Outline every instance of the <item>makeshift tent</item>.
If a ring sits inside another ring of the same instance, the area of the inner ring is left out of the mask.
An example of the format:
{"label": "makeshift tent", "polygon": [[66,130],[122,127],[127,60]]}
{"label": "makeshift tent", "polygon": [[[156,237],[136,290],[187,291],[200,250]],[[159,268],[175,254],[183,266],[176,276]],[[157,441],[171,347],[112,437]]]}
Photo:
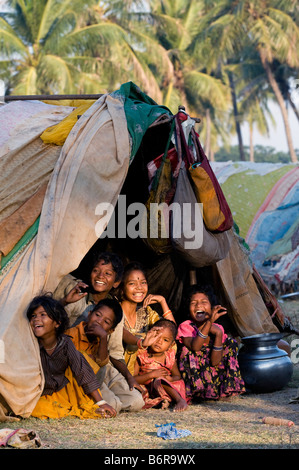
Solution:
{"label": "makeshift tent", "polygon": [[93,249],[109,249],[119,253],[124,261],[137,259],[145,264],[148,270],[150,292],[158,292],[167,297],[170,306],[180,319],[180,305],[185,286],[190,284],[190,273],[200,281],[212,281],[220,298],[227,306],[231,323],[237,334],[243,336],[268,332],[277,332],[252,274],[252,270],[243,241],[233,229],[226,233],[230,244],[226,257],[201,267],[198,258],[196,270],[174,251],[160,255],[150,250],[140,238],[132,239],[120,233],[114,238],[98,238],[95,228],[101,218],[97,213],[97,205],[103,202],[110,203],[118,213],[118,195],[126,195],[126,203],[138,202],[145,203],[148,197],[148,184],[147,163],[163,153],[169,134],[172,115],[168,109],[157,104],[132,83],[127,83],[115,92],[101,96],[76,120],[63,145],[44,142],[40,136],[52,125],[59,124],[74,110],[76,106],[62,106],[34,101],[17,101],[4,104],[0,109],[1,136],[2,146],[0,156],[0,221],[1,225],[0,248],[2,255],[0,277],[1,288],[0,305],[0,402],[3,412],[28,417],[42,392],[44,380],[39,357],[39,349],[25,316],[26,308],[32,297],[44,291],[53,291],[63,277],[70,272],[83,270]]}
{"label": "makeshift tent", "polygon": [[250,257],[263,279],[269,284],[278,281],[283,281],[290,284],[295,281],[299,272],[299,164],[293,164],[240,162],[236,163],[230,162],[213,162],[212,166],[226,196],[241,234],[249,245],[251,253]]}

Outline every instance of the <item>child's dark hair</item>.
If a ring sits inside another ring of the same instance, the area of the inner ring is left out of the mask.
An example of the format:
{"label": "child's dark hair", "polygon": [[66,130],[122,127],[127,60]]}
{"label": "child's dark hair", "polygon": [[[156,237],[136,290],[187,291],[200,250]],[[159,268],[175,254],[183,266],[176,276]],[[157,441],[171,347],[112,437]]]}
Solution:
{"label": "child's dark hair", "polygon": [[175,323],[173,321],[165,319],[160,319],[152,325],[151,325],[150,329],[152,329],[154,327],[161,327],[168,328],[170,329],[174,339],[175,341],[177,334],[177,327]]}
{"label": "child's dark hair", "polygon": [[114,328],[119,324],[122,319],[123,315],[123,312],[120,304],[116,299],[112,298],[107,298],[100,300],[91,311],[91,313],[98,310],[102,306],[106,306],[112,309],[114,313],[115,317],[113,324],[113,328]]}
{"label": "child's dark hair", "polygon": [[38,307],[42,306],[49,317],[59,325],[56,330],[56,334],[57,338],[61,336],[69,326],[69,319],[66,311],[62,305],[59,301],[53,298],[51,293],[47,293],[42,295],[34,297],[31,301],[27,309],[26,315],[29,321],[30,321],[34,312]]}
{"label": "child's dark hair", "polygon": [[195,294],[200,293],[205,294],[208,298],[210,302],[212,307],[218,304],[218,300],[211,285],[200,285],[196,284],[198,285],[192,285],[187,291],[185,297],[185,305],[189,305],[190,303],[191,297]]}
{"label": "child's dark hair", "polygon": [[121,259],[117,254],[110,252],[99,252],[101,253],[96,253],[93,258],[93,263],[92,268],[101,261],[104,261],[104,264],[109,264],[110,262],[116,274],[116,282],[121,280],[123,275],[123,263]]}
{"label": "child's dark hair", "polygon": [[124,269],[123,276],[123,282],[124,282],[127,276],[133,271],[141,271],[144,275],[146,278],[146,271],[142,264],[140,262],[134,261],[127,264]]}

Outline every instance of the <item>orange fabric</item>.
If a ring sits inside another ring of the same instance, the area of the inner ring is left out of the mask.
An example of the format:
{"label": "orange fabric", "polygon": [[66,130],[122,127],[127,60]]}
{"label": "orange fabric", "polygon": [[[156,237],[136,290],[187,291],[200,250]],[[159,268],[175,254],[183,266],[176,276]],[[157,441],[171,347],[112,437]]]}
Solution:
{"label": "orange fabric", "polygon": [[73,416],[82,419],[96,419],[101,418],[100,414],[96,413],[98,407],[93,400],[86,395],[73,376],[70,367],[67,368],[65,375],[70,382],[63,389],[50,395],[41,396],[31,414],[31,416],[43,419],[51,418],[53,419]]}
{"label": "orange fabric", "polygon": [[70,336],[77,350],[84,351],[88,354],[95,355],[97,351],[99,343],[99,339],[94,343],[90,343],[86,335],[84,330],[85,322],[80,322],[79,324],[66,330],[66,334]]}
{"label": "orange fabric", "polygon": [[225,221],[225,217],[220,208],[219,200],[218,199],[213,183],[205,169],[199,166],[195,168],[191,166],[189,170],[193,183],[194,183],[193,188],[198,202],[203,204],[203,219],[206,226],[208,230],[214,231]]}
{"label": "orange fabric", "polygon": [[99,339],[94,343],[90,343],[85,333],[84,328],[85,323],[83,321],[74,327],[70,328],[65,333],[70,336],[72,341],[76,348],[78,350],[82,353],[88,362],[91,366],[95,374],[99,371],[100,367],[89,355],[96,355],[99,343]]}

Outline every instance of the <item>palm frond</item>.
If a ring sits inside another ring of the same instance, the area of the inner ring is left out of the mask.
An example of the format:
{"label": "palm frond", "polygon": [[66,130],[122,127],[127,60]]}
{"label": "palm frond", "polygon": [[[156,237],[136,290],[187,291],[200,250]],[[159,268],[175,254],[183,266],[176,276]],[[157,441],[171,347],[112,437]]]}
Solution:
{"label": "palm frond", "polygon": [[230,104],[229,93],[229,89],[221,80],[199,71],[192,71],[185,74],[185,85],[188,90],[194,95],[198,95],[203,99],[211,104],[215,108],[221,110],[226,110]]}
{"label": "palm frond", "polygon": [[[18,75],[17,79],[17,83],[13,86],[13,90],[12,94],[17,95],[34,95],[40,93],[37,84],[37,73],[35,68],[31,66],[32,67],[27,67],[22,69],[22,70]],[[12,81],[14,82],[14,78]]]}
{"label": "palm frond", "polygon": [[51,88],[53,93],[71,93],[73,90],[73,81],[72,74],[66,61],[60,57],[53,55],[48,54],[43,56],[38,68],[38,71],[41,82],[48,85],[50,90]]}
{"label": "palm frond", "polygon": [[28,54],[28,50],[26,46],[18,36],[16,36],[15,32],[11,26],[2,18],[0,16],[0,53],[5,57],[11,57],[15,53],[22,55],[20,56],[25,56]]}

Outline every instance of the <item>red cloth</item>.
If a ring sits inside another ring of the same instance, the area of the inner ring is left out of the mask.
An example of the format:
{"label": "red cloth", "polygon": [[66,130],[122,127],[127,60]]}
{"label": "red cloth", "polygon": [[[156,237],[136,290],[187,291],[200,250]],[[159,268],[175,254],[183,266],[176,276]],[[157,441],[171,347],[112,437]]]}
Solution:
{"label": "red cloth", "polygon": [[[143,397],[145,404],[143,408],[151,408],[157,405],[163,401],[167,401],[170,403],[172,399],[165,390],[163,386],[163,382],[177,391],[184,400],[186,400],[186,394],[184,381],[182,379],[174,382],[170,382],[164,377],[151,380],[142,386],[144,390]],[[152,370],[165,369],[168,371],[170,377],[171,375],[171,371],[176,360],[175,357],[175,350],[171,348],[165,352],[165,364],[163,364],[153,357],[149,356],[147,351],[140,351],[137,360],[140,368],[139,371],[139,375],[145,374]]]}

